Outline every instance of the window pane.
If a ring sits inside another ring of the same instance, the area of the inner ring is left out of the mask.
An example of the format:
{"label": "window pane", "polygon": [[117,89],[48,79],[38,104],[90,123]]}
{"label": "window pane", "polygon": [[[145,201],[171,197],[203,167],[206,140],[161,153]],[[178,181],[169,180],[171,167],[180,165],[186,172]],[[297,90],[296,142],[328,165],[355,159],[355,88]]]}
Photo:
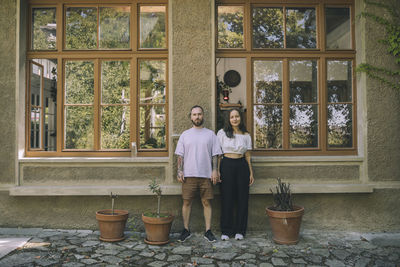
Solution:
{"label": "window pane", "polygon": [[166,86],[165,79],[165,74],[166,62],[161,60],[150,60],[146,61],[140,61],[140,103],[165,103],[165,90]]}
{"label": "window pane", "polygon": [[57,137],[56,133],[57,115],[57,61],[56,59],[33,59],[33,61],[41,65],[43,69],[43,87],[44,109],[44,145],[43,147],[45,151],[56,151],[56,143]]}
{"label": "window pane", "polygon": [[41,106],[42,92],[42,83],[43,67],[35,64],[31,64],[30,83],[31,103],[31,105],[36,106]]}
{"label": "window pane", "polygon": [[101,100],[103,104],[118,104],[116,103],[126,104],[130,103],[130,61],[102,61],[101,66]]}
{"label": "window pane", "polygon": [[326,8],[326,47],[329,49],[351,49],[350,32],[351,32],[350,27],[350,8]]}
{"label": "window pane", "polygon": [[101,49],[117,49],[130,48],[130,7],[124,6],[126,7],[100,7],[100,25],[99,29],[100,35],[100,43],[99,45]]}
{"label": "window pane", "polygon": [[290,103],[316,103],[317,101],[318,88],[317,87],[317,60],[307,61],[289,61],[290,75]]}
{"label": "window pane", "polygon": [[286,48],[316,48],[316,12],[314,8],[286,8],[286,16],[287,44]]}
{"label": "window pane", "polygon": [[284,48],[283,12],[282,8],[253,8],[253,48]]}
{"label": "window pane", "polygon": [[56,49],[56,8],[32,8],[32,27],[31,31],[32,41],[31,48],[35,50],[52,50]]}
{"label": "window pane", "polygon": [[128,149],[130,142],[130,111],[129,106],[108,106],[106,107],[102,107],[101,112],[101,149]]}
{"label": "window pane", "polygon": [[254,61],[254,99],[255,103],[282,103],[282,61]]}
{"label": "window pane", "polygon": [[68,7],[66,10],[66,34],[65,49],[97,49],[97,8],[93,7]]}
{"label": "window pane", "polygon": [[65,147],[67,149],[93,149],[94,130],[93,129],[93,106],[67,106],[65,109]]}
{"label": "window pane", "polygon": [[41,113],[40,108],[37,108],[33,107],[32,109],[31,107],[30,128],[30,148],[36,149],[41,148],[41,121]]}
{"label": "window pane", "polygon": [[277,105],[256,105],[254,108],[254,114],[255,144],[255,148],[262,148],[277,149],[282,148],[282,107]]}
{"label": "window pane", "polygon": [[328,105],[328,146],[333,148],[353,147],[352,140],[352,104],[336,104],[334,105]]}
{"label": "window pane", "polygon": [[140,6],[140,48],[166,48],[166,10],[165,6]]}
{"label": "window pane", "polygon": [[140,148],[142,149],[161,148],[165,148],[166,140],[166,131],[165,110],[164,106],[140,106]]}
{"label": "window pane", "polygon": [[318,147],[318,105],[290,105],[290,146],[293,148]]}
{"label": "window pane", "polygon": [[332,61],[327,61],[327,76],[328,98],[328,102],[332,103],[341,102],[352,102],[352,61],[343,61],[336,60]]}
{"label": "window pane", "polygon": [[218,48],[243,48],[243,6],[218,6]]}
{"label": "window pane", "polygon": [[65,65],[65,100],[66,104],[89,104],[93,103],[94,97],[94,63],[90,61],[67,61]]}

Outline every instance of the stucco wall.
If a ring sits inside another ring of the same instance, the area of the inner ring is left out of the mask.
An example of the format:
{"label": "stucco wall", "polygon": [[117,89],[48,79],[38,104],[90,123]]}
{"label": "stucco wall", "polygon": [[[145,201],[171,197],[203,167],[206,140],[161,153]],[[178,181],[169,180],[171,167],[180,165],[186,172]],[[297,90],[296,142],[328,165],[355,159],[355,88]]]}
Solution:
{"label": "stucco wall", "polygon": [[0,164],[0,184],[13,184],[15,180],[15,166],[16,154],[15,143],[16,137],[15,126],[16,110],[15,106],[16,102],[16,20],[16,0],[0,0],[0,59],[0,115],[0,123],[1,127],[0,134],[0,145],[1,149]]}
{"label": "stucco wall", "polygon": [[173,121],[173,128],[171,132],[174,134],[179,134],[184,130],[192,126],[188,116],[190,109],[193,105],[201,105],[205,110],[205,126],[212,129],[212,115],[211,111],[214,104],[212,82],[212,62],[213,53],[212,49],[211,0],[174,0],[172,3],[172,32],[171,36],[172,40],[172,59],[172,82],[170,86],[173,93],[172,107]]}
{"label": "stucco wall", "polygon": [[[370,180],[375,181],[400,181],[400,122],[400,90],[391,88],[371,78],[367,78],[367,112],[368,141],[367,145],[368,151],[368,175]],[[393,57],[388,54],[386,46],[376,41],[380,39],[385,39],[385,28],[375,22],[371,19],[366,19],[365,30],[368,34],[365,35],[365,46],[367,54],[365,62],[378,67],[383,67],[399,71],[400,66],[395,64]],[[387,20],[391,17],[382,9],[371,6],[367,6],[367,11],[379,15],[383,15]],[[387,1],[378,1],[382,3],[396,2],[397,10],[400,10],[400,1]]]}
{"label": "stucco wall", "polygon": [[[304,228],[354,230],[400,230],[400,218],[396,209],[400,204],[400,185],[395,183],[400,178],[399,127],[400,105],[399,93],[359,74],[358,81],[359,112],[360,150],[359,157],[325,157],[308,159],[304,157],[277,157],[265,159],[254,159],[256,186],[265,188],[265,192],[250,196],[249,213],[249,230],[265,230],[269,228],[264,208],[272,203],[272,198],[264,184],[278,176],[289,181],[305,182],[306,186],[321,183],[321,189],[329,182],[339,183],[360,183],[365,184],[385,181],[390,183],[379,183],[379,187],[372,193],[300,194],[295,196],[296,203],[305,206]],[[175,159],[172,155],[179,134],[191,125],[187,115],[191,106],[198,103],[205,108],[206,127],[213,128],[212,119],[214,115],[213,58],[212,0],[171,0],[169,5],[170,41],[170,126],[171,139],[170,158],[161,160],[127,159],[112,159],[108,162],[77,158],[70,160],[23,159],[19,161],[19,180],[23,186],[33,187],[37,185],[59,186],[57,190],[62,191],[64,186],[97,185],[106,187],[110,185],[129,186],[142,185],[136,193],[143,189],[150,178],[157,177],[170,187],[180,188],[175,178]],[[0,56],[0,88],[2,95],[0,102],[1,118],[0,145],[1,149],[0,158],[0,227],[8,227],[97,228],[94,211],[110,207],[109,197],[102,196],[10,196],[4,184],[15,184],[15,143],[16,83],[15,79],[16,67],[16,1],[0,1]],[[376,63],[382,66],[394,66],[393,60],[385,54],[385,48],[375,42],[382,34],[383,30],[370,20],[357,19],[357,63],[364,61]],[[156,201],[153,196],[120,196],[115,207],[129,210],[132,216],[139,217],[142,211],[155,209]],[[163,209],[177,215],[172,231],[178,231],[182,228],[181,209],[181,197],[177,194],[163,197]],[[192,231],[202,231],[204,226],[200,201],[195,201],[192,213]],[[213,202],[213,228],[219,230],[219,195]],[[357,0],[357,12],[362,11],[363,0]],[[19,81],[23,82],[24,70],[17,70],[22,74]],[[17,123],[20,129],[24,123],[23,119]]]}

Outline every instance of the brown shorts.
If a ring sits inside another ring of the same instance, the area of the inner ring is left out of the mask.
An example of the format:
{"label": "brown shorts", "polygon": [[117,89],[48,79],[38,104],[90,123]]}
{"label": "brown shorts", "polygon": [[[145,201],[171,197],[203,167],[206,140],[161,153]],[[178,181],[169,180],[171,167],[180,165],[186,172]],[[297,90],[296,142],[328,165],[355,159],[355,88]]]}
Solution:
{"label": "brown shorts", "polygon": [[201,199],[213,199],[213,191],[211,179],[207,178],[187,177],[185,177],[185,181],[182,185],[182,198],[190,200],[195,198],[198,189],[200,191],[200,195]]}

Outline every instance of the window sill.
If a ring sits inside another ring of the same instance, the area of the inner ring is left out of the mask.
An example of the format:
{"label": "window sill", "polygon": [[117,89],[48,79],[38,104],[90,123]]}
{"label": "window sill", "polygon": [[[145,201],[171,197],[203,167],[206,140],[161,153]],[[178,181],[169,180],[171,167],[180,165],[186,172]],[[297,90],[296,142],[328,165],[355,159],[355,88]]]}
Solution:
{"label": "window sill", "polygon": [[[12,196],[108,196],[111,191],[121,196],[135,196],[152,195],[152,193],[148,191],[148,185],[139,185],[137,186],[17,186],[9,188],[9,194]],[[329,193],[372,193],[375,186],[368,184],[335,184],[331,183],[329,184],[292,184],[292,191],[296,194]],[[267,183],[263,184],[257,184],[256,186],[252,186],[250,192],[252,194],[271,194],[268,188],[273,188],[276,184]],[[162,185],[163,195],[181,195],[181,185]],[[217,189],[214,193],[218,194]]]}
{"label": "window sill", "polygon": [[167,163],[170,161],[169,157],[97,157],[99,158],[93,157],[53,157],[49,158],[45,157],[24,157],[19,159],[19,162],[26,163],[50,163],[52,162],[57,163],[74,162],[83,163],[81,162],[96,163],[125,163],[136,162],[141,163],[139,162],[152,163],[150,162],[159,163]]}
{"label": "window sill", "polygon": [[362,162],[364,161],[364,157],[360,156],[252,156],[252,162],[307,162]]}

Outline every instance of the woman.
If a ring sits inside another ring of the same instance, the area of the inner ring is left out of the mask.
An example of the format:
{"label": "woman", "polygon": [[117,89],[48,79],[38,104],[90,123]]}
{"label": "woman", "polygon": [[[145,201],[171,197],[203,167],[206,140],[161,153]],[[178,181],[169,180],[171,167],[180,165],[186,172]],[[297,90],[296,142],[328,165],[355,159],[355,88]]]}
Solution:
{"label": "woman", "polygon": [[[227,240],[235,234],[235,239],[242,240],[246,232],[248,215],[248,209],[249,187],[254,181],[252,168],[250,151],[252,147],[251,138],[245,127],[240,110],[234,109],[229,111],[224,128],[218,131],[217,136],[222,148],[223,156],[219,165],[220,167],[221,182],[220,186],[221,198],[221,240]],[[234,219],[234,212],[236,216]]]}

